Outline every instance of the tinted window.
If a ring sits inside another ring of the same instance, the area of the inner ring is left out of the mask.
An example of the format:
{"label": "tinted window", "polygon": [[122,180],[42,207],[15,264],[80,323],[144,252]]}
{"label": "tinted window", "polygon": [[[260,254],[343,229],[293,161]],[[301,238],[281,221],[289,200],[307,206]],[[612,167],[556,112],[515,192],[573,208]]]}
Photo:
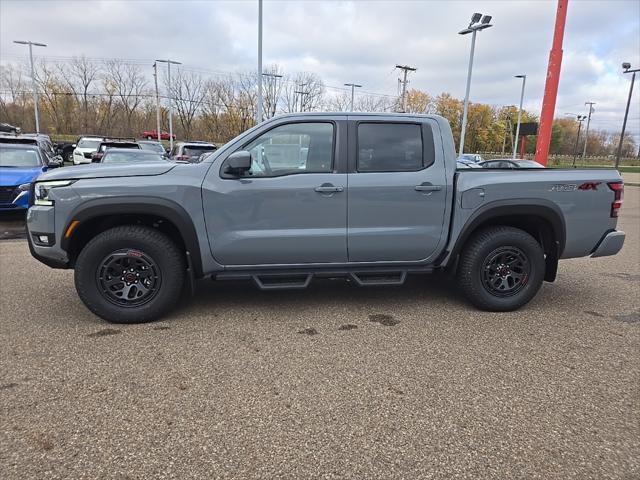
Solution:
{"label": "tinted window", "polygon": [[100,144],[103,141],[99,139],[86,139],[82,138],[77,144],[77,148],[90,149],[97,149]]}
{"label": "tinted window", "polygon": [[249,175],[263,177],[284,175],[298,173],[328,173],[332,171],[333,148],[333,123],[296,123],[277,127],[265,133],[244,148],[251,153],[252,165]]}
{"label": "tinted window", "polygon": [[114,164],[115,163],[132,163],[149,162],[166,161],[166,157],[162,155],[147,151],[132,152],[130,151],[124,151],[120,149],[112,149],[106,152],[102,160],[102,163]]}
{"label": "tinted window", "polygon": [[421,126],[413,124],[387,123],[361,123],[358,127],[358,172],[378,172],[411,171],[422,169],[425,164],[423,160],[423,147]]}
{"label": "tinted window", "polygon": [[183,150],[183,155],[193,157],[198,157],[204,153],[216,150],[216,147],[212,146],[208,146],[185,146]]}
{"label": "tinted window", "polygon": [[149,142],[139,142],[139,144],[140,148],[144,150],[151,151],[161,154],[165,154],[165,150],[163,146],[159,143]]}

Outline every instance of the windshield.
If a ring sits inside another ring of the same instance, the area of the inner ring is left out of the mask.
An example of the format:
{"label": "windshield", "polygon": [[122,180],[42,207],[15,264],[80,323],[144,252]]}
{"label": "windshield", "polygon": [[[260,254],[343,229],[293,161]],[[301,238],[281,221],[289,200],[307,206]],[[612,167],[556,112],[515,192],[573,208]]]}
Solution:
{"label": "windshield", "polygon": [[183,155],[194,157],[198,157],[204,153],[209,152],[216,150],[216,147],[212,146],[185,146],[183,151]]}
{"label": "windshield", "polygon": [[113,164],[134,163],[167,161],[167,157],[153,152],[145,151],[132,152],[115,149],[107,151],[102,159],[102,163],[107,164]]}
{"label": "windshield", "polygon": [[140,148],[144,150],[151,151],[161,154],[165,154],[165,150],[164,148],[160,143],[150,142],[140,142],[139,144]]}
{"label": "windshield", "polygon": [[96,150],[102,141],[101,139],[81,139],[77,144],[77,148],[87,149],[91,149]]}
{"label": "windshield", "polygon": [[3,147],[0,150],[0,167],[24,168],[37,167],[41,165],[39,153],[35,150],[29,149],[15,149]]}

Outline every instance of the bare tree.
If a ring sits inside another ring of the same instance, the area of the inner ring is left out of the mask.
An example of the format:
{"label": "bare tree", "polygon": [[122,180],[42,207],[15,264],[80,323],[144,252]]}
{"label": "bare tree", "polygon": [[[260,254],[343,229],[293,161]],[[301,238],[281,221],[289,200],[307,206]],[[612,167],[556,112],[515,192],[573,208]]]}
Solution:
{"label": "bare tree", "polygon": [[171,85],[168,84],[165,76],[166,87],[174,103],[179,120],[184,131],[184,135],[187,139],[191,137],[193,122],[204,100],[206,93],[205,83],[201,75],[191,72],[186,72],[179,68],[172,80]]}
{"label": "bare tree", "polygon": [[72,91],[77,102],[81,110],[80,123],[82,132],[89,132],[90,125],[95,125],[94,113],[90,114],[90,105],[91,97],[89,92],[93,84],[99,79],[100,71],[100,66],[88,59],[84,55],[82,56],[73,58],[68,66],[64,64],[59,64],[58,68],[70,90]]}
{"label": "bare tree", "polygon": [[148,83],[139,66],[125,63],[120,60],[109,60],[105,62],[106,75],[112,85],[119,100],[119,105],[123,108],[126,122],[127,130],[130,134],[133,129],[132,121],[134,114],[141,103],[147,87]]}
{"label": "bare tree", "polygon": [[0,115],[4,121],[21,127],[26,129],[26,110],[29,102],[27,93],[28,87],[21,69],[12,64],[0,65]]}
{"label": "bare tree", "polygon": [[290,113],[299,111],[303,112],[316,110],[324,102],[325,87],[320,77],[314,73],[304,72],[300,72],[294,78],[288,77],[284,79],[286,84],[283,89],[283,110]]}

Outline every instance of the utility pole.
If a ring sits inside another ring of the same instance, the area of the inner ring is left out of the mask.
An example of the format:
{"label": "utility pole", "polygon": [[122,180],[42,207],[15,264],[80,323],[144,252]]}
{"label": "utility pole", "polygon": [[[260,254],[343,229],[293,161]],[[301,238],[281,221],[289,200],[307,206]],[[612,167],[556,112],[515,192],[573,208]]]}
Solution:
{"label": "utility pole", "polygon": [[408,82],[407,77],[408,72],[414,72],[418,69],[416,68],[405,65],[396,65],[395,67],[403,71],[403,80],[399,81],[402,85],[401,103],[402,113],[406,113],[406,91]]}
{"label": "utility pole", "polygon": [[587,115],[577,115],[576,118],[579,124],[577,132],[576,141],[574,149],[574,154],[572,166],[574,168],[576,168],[576,161],[578,153],[578,148],[579,142],[582,123],[587,117],[585,116]]}
{"label": "utility pole", "polygon": [[157,125],[156,127],[157,139],[159,143],[161,140],[160,110],[159,95],[158,87],[157,72],[157,64],[155,61],[153,65],[154,73],[153,72],[155,86],[156,106],[156,121]]}
{"label": "utility pole", "polygon": [[32,46],[48,47],[46,44],[29,41],[13,41],[17,44],[28,45],[29,47],[29,53],[31,74],[33,94],[34,107],[35,119],[35,129],[37,134],[40,134],[39,123],[38,98],[37,85],[35,76],[35,72],[33,59]]}
{"label": "utility pole", "polygon": [[594,111],[593,105],[595,105],[595,102],[584,102],[586,103],[584,104],[589,106],[589,110],[588,114],[586,127],[585,134],[584,146],[582,155],[583,163],[584,165],[584,161],[586,154],[588,139],[588,138],[591,116]]}
{"label": "utility pole", "polygon": [[343,85],[351,87],[351,96],[350,111],[353,112],[354,110],[354,99],[355,87],[360,88],[363,86],[362,85],[351,83],[346,83]]}
{"label": "utility pole", "polygon": [[636,74],[640,69],[631,70],[631,64],[627,62],[623,62],[622,66],[624,70],[623,73],[632,73],[632,78],[629,91],[625,112],[621,134],[616,156],[615,168],[618,169],[621,157],[625,131],[628,118],[629,109],[633,91]]}
{"label": "utility pole", "polygon": [[169,101],[169,130],[170,152],[173,147],[173,128],[172,124],[173,104],[173,100],[171,78],[171,64],[181,65],[181,62],[175,61],[168,59],[164,60],[156,59],[155,62],[167,63],[168,73],[167,81],[168,79]]}
{"label": "utility pole", "polygon": [[549,56],[548,68],[546,77],[545,90],[540,118],[540,123],[536,146],[535,160],[546,167],[551,139],[553,122],[560,76],[563,52],[562,48],[568,4],[569,0],[558,0],[556,18],[552,46]]}
{"label": "utility pole", "polygon": [[[297,86],[299,86],[299,90],[294,91],[294,94],[296,94],[296,103],[297,105],[298,93],[300,97],[300,109],[299,111],[302,112],[304,111],[303,102],[303,96],[310,92],[306,92],[302,89],[309,83],[302,82]],[[297,108],[296,107],[296,111],[298,111]]]}
{"label": "utility pole", "polygon": [[257,76],[258,84],[257,106],[256,110],[256,124],[261,123],[263,119],[262,106],[262,59],[262,14],[263,4],[262,0],[258,0],[258,11],[259,9],[258,18],[258,78]]}

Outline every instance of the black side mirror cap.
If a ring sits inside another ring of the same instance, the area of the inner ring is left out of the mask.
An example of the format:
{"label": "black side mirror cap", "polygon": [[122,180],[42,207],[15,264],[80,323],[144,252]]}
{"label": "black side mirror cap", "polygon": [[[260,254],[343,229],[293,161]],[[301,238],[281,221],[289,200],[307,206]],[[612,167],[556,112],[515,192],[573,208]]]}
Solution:
{"label": "black side mirror cap", "polygon": [[225,160],[224,172],[229,175],[236,176],[240,176],[251,169],[252,160],[251,159],[251,153],[245,150],[241,150],[233,153]]}

